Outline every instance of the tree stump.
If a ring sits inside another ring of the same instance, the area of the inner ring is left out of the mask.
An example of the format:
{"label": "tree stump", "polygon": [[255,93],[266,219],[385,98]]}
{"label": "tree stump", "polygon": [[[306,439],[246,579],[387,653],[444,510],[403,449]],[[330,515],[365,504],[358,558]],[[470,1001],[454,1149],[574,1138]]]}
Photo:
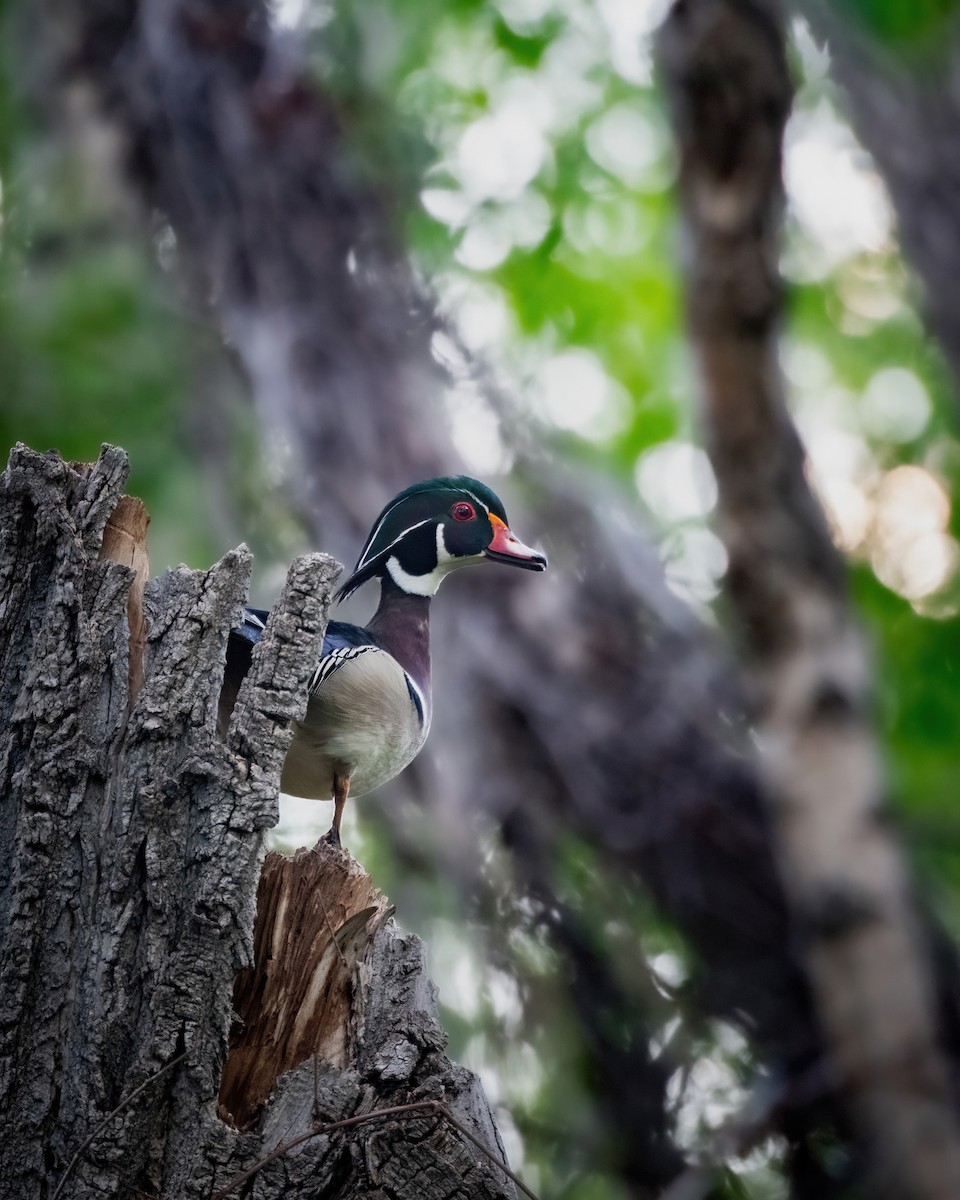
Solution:
{"label": "tree stump", "polygon": [[[348,855],[323,847],[286,859],[272,854],[261,880],[265,832],[276,821],[279,777],[292,722],[302,715],[338,566],[324,554],[295,561],[222,741],[215,730],[227,635],[241,614],[251,567],[245,548],[231,552],[207,572],[178,568],[148,582],[144,512],[121,492],[128,471],[124,452],[106,446],[92,467],[16,447],[0,483],[0,845],[7,868],[0,880],[0,1177],[9,1196],[209,1198],[216,1193],[263,1197],[514,1197],[513,1184],[486,1156],[503,1161],[502,1146],[478,1081],[448,1061],[418,940],[398,933],[383,897]],[[464,1137],[439,1109],[349,1124],[274,1157],[241,1185],[236,1180],[284,1142],[329,1123],[424,1099],[438,1101],[468,1133]],[[253,924],[258,881],[261,892],[254,959]]]}

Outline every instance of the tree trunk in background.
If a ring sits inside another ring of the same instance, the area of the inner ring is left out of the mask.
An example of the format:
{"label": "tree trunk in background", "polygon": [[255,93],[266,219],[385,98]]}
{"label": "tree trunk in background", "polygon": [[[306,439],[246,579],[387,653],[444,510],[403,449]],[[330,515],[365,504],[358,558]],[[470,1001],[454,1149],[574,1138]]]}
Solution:
{"label": "tree trunk in background", "polygon": [[810,977],[841,1099],[863,1146],[872,1196],[950,1200],[960,1192],[960,1125],[938,1034],[932,974],[904,855],[883,814],[886,788],[871,716],[872,666],[847,594],[845,566],[807,479],[804,450],[790,417],[778,363],[782,286],[777,268],[782,208],[781,153],[783,130],[792,99],[782,24],[767,6],[734,0],[699,0],[675,6],[660,35],[660,60],[672,103],[680,159],[679,190],[687,246],[687,314],[702,399],[703,427],[719,490],[717,526],[730,558],[724,587],[739,629],[746,674],[756,700],[757,761],[772,803],[774,836],[791,905],[802,926]]}
{"label": "tree trunk in background", "polygon": [[[287,1001],[284,1017],[271,1010],[266,1039],[280,1038],[288,1053],[264,1066],[256,1000],[247,996],[233,1057],[258,1071],[234,1072],[229,1101],[245,1132],[219,1116],[217,1098],[230,1032],[235,977],[251,963],[254,907],[266,829],[275,822],[279,775],[292,721],[301,715],[338,565],[322,554],[297,559],[240,696],[225,743],[215,733],[226,638],[244,603],[250,564],[245,551],[231,552],[209,571],[175,570],[145,585],[144,522],[121,492],[127,469],[123,453],[107,447],[94,467],[74,466],[18,447],[0,485],[0,852],[8,868],[0,881],[0,1176],[5,1196],[116,1196],[210,1197],[283,1142],[313,1128],[315,1094],[323,1122],[334,1121],[415,1100],[438,1100],[502,1162],[503,1151],[477,1079],[448,1062],[417,938],[400,936],[370,882],[348,857],[326,849],[276,864],[262,886],[257,942],[271,947],[266,996]],[[293,1156],[280,1155],[259,1173],[253,1194],[262,1197],[464,1197],[501,1200],[514,1195],[512,1183],[439,1113],[428,1110],[405,1120],[373,1121],[306,1141]],[[319,894],[324,925],[303,925]],[[313,933],[307,944],[284,921]],[[317,988],[303,1004],[305,979]]]}

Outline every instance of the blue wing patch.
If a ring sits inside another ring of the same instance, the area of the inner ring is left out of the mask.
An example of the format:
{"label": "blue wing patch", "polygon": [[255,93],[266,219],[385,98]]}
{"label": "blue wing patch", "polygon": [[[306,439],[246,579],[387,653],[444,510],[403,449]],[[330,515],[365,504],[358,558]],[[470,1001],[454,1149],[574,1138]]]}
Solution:
{"label": "blue wing patch", "polygon": [[342,648],[366,646],[382,649],[380,642],[364,628],[345,622],[332,620],[328,622],[324,640],[323,653],[325,655],[336,649]]}
{"label": "blue wing patch", "polygon": [[[322,651],[323,657],[337,649],[364,646],[382,648],[376,638],[363,628],[346,622],[332,620],[328,622]],[[248,607],[244,611],[243,624],[233,628],[232,633],[254,645],[261,641],[270,614],[268,610],[261,610]]]}
{"label": "blue wing patch", "polygon": [[[320,660],[309,684],[309,692],[314,693],[327,678],[347,662],[366,652],[383,650],[378,641],[363,628],[346,622],[330,621],[327,626]],[[234,628],[233,633],[252,645],[256,645],[262,638],[270,612],[246,607],[242,625]]]}
{"label": "blue wing patch", "polygon": [[243,623],[233,628],[231,632],[252,645],[256,645],[262,638],[269,615],[269,611],[250,608],[245,608]]}

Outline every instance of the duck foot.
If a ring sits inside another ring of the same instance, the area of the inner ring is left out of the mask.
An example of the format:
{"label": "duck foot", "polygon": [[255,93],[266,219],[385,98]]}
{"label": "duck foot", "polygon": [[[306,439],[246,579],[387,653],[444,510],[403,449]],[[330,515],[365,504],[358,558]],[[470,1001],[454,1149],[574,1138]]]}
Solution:
{"label": "duck foot", "polygon": [[350,778],[348,774],[335,773],[333,781],[334,814],[331,829],[320,841],[338,848],[342,848],[340,829],[343,812],[350,788]]}

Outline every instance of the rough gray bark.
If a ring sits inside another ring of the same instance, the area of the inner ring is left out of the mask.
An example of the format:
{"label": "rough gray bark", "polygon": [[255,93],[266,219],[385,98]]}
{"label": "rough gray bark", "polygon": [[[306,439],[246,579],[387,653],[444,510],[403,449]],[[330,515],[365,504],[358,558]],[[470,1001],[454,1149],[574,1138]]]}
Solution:
{"label": "rough gray bark", "polygon": [[718,482],[718,527],[730,557],[726,587],[740,631],[746,667],[756,700],[757,762],[768,788],[788,896],[804,931],[811,979],[838,1089],[865,1148],[872,1195],[948,1199],[960,1192],[960,1130],[936,1022],[933,976],[901,846],[883,813],[885,785],[870,715],[871,665],[846,592],[844,566],[805,475],[803,449],[786,407],[777,351],[782,290],[777,268],[782,192],[780,173],[782,134],[791,99],[783,30],[769,6],[736,0],[690,0],[675,6],[660,37],[660,57],[670,91],[680,151],[679,187],[687,242],[687,303],[691,337],[700,377],[707,444]]}
{"label": "rough gray bark", "polygon": [[[0,851],[8,868],[0,882],[0,1177],[5,1195],[208,1197],[285,1139],[312,1126],[314,1065],[306,1061],[280,1079],[262,1116],[242,1134],[218,1115],[217,1096],[228,1040],[235,975],[251,961],[254,902],[267,828],[275,821],[279,775],[292,721],[304,711],[306,682],[322,635],[337,563],[322,554],[297,559],[240,696],[225,743],[217,738],[216,718],[227,634],[244,601],[250,565],[246,551],[231,552],[209,571],[178,569],[147,585],[144,603],[148,631],[141,688],[131,694],[129,604],[141,574],[103,556],[104,531],[120,502],[127,460],[109,447],[92,468],[16,448],[0,485]],[[331,900],[331,932],[354,938],[356,968],[334,981],[350,995],[338,1011],[344,1028],[336,1064],[318,1063],[318,1099],[327,1120],[417,1098],[437,1098],[502,1159],[493,1121],[475,1078],[447,1061],[419,945],[383,918],[358,930]],[[513,1187],[443,1120],[429,1115],[317,1138],[266,1166],[252,1187],[256,1196],[512,1197]]]}

